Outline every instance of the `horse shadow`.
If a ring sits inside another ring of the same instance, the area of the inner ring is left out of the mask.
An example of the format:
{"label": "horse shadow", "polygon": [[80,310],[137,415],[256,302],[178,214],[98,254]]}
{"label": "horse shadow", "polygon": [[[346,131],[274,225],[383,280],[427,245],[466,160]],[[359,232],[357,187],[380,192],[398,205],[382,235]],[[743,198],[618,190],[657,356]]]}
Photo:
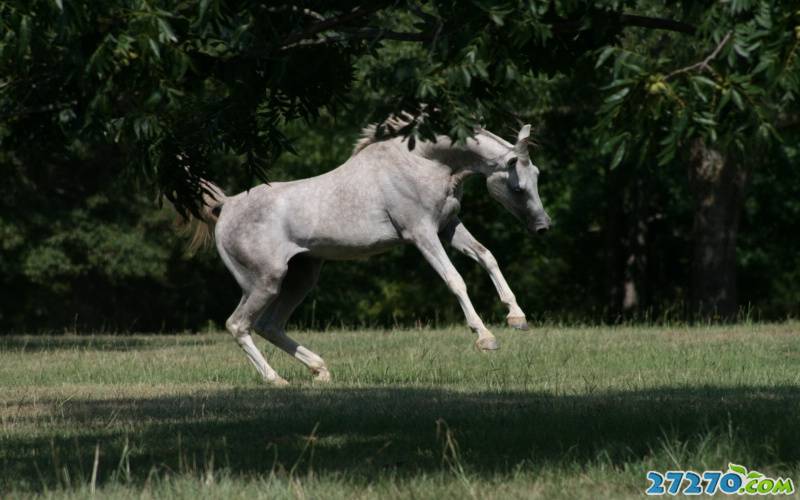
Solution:
{"label": "horse shadow", "polygon": [[33,489],[57,483],[59,471],[66,463],[74,469],[73,476],[87,477],[98,448],[100,482],[111,478],[124,461],[132,479],[144,481],[153,470],[199,472],[221,467],[233,474],[250,476],[271,473],[346,473],[350,479],[368,481],[387,470],[396,476],[410,476],[451,466],[456,462],[474,473],[487,476],[511,472],[520,462],[536,467],[590,464],[600,457],[620,467],[627,461],[644,459],[671,442],[693,443],[711,434],[728,441],[733,449],[746,449],[750,465],[799,462],[800,458],[800,387],[667,387],[638,391],[622,391],[572,395],[518,391],[487,391],[465,392],[434,388],[342,387],[285,389],[259,388],[222,389],[202,394],[140,398],[72,400],[54,407],[53,413],[20,417],[33,427],[54,422],[70,430],[68,434],[6,437],[3,442],[1,484],[29,477]]}

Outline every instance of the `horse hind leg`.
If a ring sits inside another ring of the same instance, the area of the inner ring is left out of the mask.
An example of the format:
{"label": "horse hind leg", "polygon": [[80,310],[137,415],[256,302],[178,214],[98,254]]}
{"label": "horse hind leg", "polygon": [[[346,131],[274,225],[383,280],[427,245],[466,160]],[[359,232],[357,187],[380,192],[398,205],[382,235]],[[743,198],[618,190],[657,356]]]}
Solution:
{"label": "horse hind leg", "polygon": [[293,340],[285,333],[285,325],[292,313],[316,284],[322,267],[322,260],[304,256],[295,256],[289,263],[289,270],[283,281],[280,293],[261,315],[254,328],[257,332],[279,348],[291,355],[310,369],[316,381],[326,382],[330,380],[330,373],[323,359],[317,354]]}
{"label": "horse hind leg", "polygon": [[286,271],[276,273],[272,273],[258,283],[251,286],[249,291],[245,291],[239,304],[226,322],[226,327],[243,350],[264,381],[276,385],[281,386],[289,384],[268,363],[253,341],[250,333],[258,317],[276,298],[280,289],[280,283]]}

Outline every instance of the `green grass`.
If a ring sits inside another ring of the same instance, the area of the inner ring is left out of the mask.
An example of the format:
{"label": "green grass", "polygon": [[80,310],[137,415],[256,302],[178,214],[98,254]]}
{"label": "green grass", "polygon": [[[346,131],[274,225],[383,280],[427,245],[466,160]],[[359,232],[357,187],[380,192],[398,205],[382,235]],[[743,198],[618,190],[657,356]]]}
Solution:
{"label": "green grass", "polygon": [[544,326],[525,333],[496,328],[502,350],[487,355],[473,350],[471,334],[460,328],[432,330],[300,332],[292,335],[325,357],[335,381],[328,385],[311,384],[309,373],[288,356],[260,341],[273,367],[293,384],[288,388],[265,387],[229,335],[0,337],[0,498],[42,495],[60,498],[108,497],[243,498],[613,498],[642,496],[648,469],[725,469],[730,461],[771,474],[800,478],[800,322],[773,325],[568,328]]}

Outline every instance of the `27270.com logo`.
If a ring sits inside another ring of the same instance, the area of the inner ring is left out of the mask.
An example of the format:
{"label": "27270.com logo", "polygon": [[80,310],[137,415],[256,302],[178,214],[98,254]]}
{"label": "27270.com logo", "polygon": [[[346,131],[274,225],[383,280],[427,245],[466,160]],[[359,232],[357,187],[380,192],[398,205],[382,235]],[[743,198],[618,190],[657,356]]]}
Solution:
{"label": "27270.com logo", "polygon": [[671,470],[663,473],[656,471],[648,471],[647,478],[650,484],[646,491],[646,495],[698,495],[702,494],[713,495],[718,493],[732,495],[792,495],[795,490],[792,478],[771,478],[755,470],[748,471],[744,466],[729,463],[728,471],[712,470],[701,472],[678,470]]}

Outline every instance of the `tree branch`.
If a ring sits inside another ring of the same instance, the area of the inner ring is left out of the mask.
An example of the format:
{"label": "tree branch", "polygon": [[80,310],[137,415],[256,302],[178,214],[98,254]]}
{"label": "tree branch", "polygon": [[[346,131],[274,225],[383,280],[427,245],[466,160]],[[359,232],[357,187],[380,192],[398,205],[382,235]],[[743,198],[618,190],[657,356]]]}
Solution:
{"label": "tree branch", "polygon": [[696,70],[703,70],[713,72],[712,68],[708,64],[716,58],[721,50],[728,42],[734,32],[728,31],[713,51],[703,60],[697,63],[673,71],[664,77],[665,81],[676,75]]}
{"label": "tree branch", "polygon": [[368,28],[352,32],[345,32],[334,35],[324,36],[321,38],[301,40],[289,46],[285,46],[280,50],[285,50],[297,47],[301,47],[314,46],[337,43],[350,40],[370,40],[374,42],[385,39],[412,42],[423,42],[431,40],[431,36],[422,32],[398,32],[387,30]]}
{"label": "tree branch", "polygon": [[352,33],[357,37],[365,38],[388,39],[403,41],[411,41],[422,42],[432,40],[432,34],[424,32],[401,32],[378,28],[364,28]]}
{"label": "tree branch", "polygon": [[[353,21],[365,18],[388,6],[382,2],[367,8],[357,6],[349,12],[331,18],[323,19],[302,31],[288,36],[280,46],[280,51],[297,46],[327,44],[352,39],[372,39],[376,40],[385,39],[414,42],[425,42],[434,39],[436,34],[427,32],[399,32],[377,28],[364,27],[353,32],[353,28],[344,26]],[[694,26],[680,21],[629,14],[621,14],[619,20],[622,26],[632,26],[673,31],[689,34],[693,34],[697,31]],[[555,32],[567,32],[580,31],[582,23],[566,21],[553,23],[552,27]],[[308,40],[319,34],[337,28],[341,31],[352,31],[346,35],[329,36],[321,39]],[[438,18],[420,11],[416,15],[423,16],[424,21],[430,23]],[[304,10],[304,13],[320,19],[319,14]]]}
{"label": "tree branch", "polygon": [[283,41],[280,48],[285,49],[295,45],[299,42],[312,37],[317,34],[337,27],[352,21],[366,17],[376,12],[385,7],[381,2],[366,9],[361,6],[357,6],[349,12],[330,18],[321,21],[312,25],[304,31],[290,35]]}

